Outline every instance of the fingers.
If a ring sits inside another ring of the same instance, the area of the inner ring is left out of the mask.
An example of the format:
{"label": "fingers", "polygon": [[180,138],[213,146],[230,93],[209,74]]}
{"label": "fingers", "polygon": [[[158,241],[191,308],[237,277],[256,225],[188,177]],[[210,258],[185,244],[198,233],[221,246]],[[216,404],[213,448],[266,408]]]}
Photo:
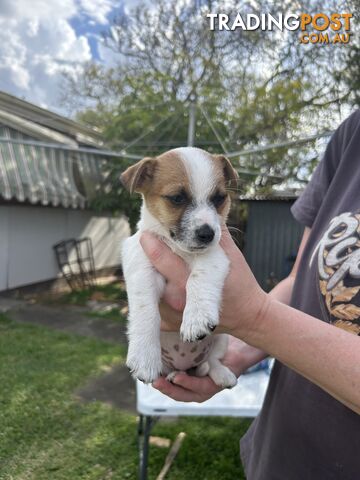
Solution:
{"label": "fingers", "polygon": [[161,319],[161,331],[177,331],[178,333],[182,320],[182,312],[184,307],[178,309],[177,306],[180,306],[180,303],[175,300],[175,305],[172,303],[173,299],[168,299],[164,297],[164,301],[160,301],[159,307]]}
{"label": "fingers", "polygon": [[220,240],[220,244],[221,246],[227,254],[232,255],[239,255],[240,250],[239,250],[234,241],[227,227],[223,225],[221,238]]}
{"label": "fingers", "polygon": [[189,402],[193,401],[198,402],[202,402],[207,400],[220,391],[220,390],[209,377],[195,377],[180,373],[175,376],[173,383],[169,382],[163,377],[161,377],[154,382],[152,386],[164,394],[177,401]]}
{"label": "fingers", "polygon": [[185,263],[182,259],[172,252],[170,248],[149,232],[144,232],[140,238],[140,243],[145,253],[155,268],[169,281],[183,288],[186,284],[187,279],[189,274],[188,269]]}
{"label": "fingers", "polygon": [[184,373],[180,373],[175,376],[174,381],[175,384],[183,388],[201,395],[203,395],[209,398],[219,391],[220,391],[220,388],[216,386],[214,382],[208,376],[204,377],[197,377],[188,375]]}
{"label": "fingers", "polygon": [[157,389],[162,393],[177,401],[189,402],[194,401],[200,402],[201,400],[198,394],[171,383],[161,376],[160,378],[153,383],[153,387]]}
{"label": "fingers", "polygon": [[[184,310],[186,303],[186,292],[185,288],[180,287],[171,282],[168,282],[165,287],[164,293],[162,298],[165,303],[172,307],[172,309],[178,312],[182,312]],[[181,322],[181,316],[180,319]]]}

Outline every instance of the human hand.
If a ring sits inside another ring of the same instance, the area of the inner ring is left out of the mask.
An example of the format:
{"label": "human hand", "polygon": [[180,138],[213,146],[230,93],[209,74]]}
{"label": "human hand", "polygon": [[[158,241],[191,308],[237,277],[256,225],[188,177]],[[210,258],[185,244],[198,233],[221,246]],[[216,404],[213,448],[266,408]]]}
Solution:
{"label": "human hand", "polygon": [[[268,296],[260,287],[256,281],[242,254],[233,241],[226,227],[224,227],[220,243],[230,261],[230,270],[225,282],[223,292],[223,299],[220,319],[220,323],[216,330],[217,333],[228,333],[251,343],[252,333],[259,329],[259,322],[262,317],[261,313],[266,307]],[[182,317],[181,313],[186,303],[186,284],[189,273],[189,269],[183,260],[172,252],[165,244],[152,234],[145,232],[141,237],[140,242],[146,254],[156,269],[166,278],[167,282],[160,308],[162,320],[162,330],[173,331],[179,330]]]}
{"label": "human hand", "polygon": [[[221,245],[230,260],[231,265],[229,274],[224,285],[222,309],[220,323],[216,331],[237,332],[237,327],[240,322],[247,324],[253,321],[255,327],[257,316],[261,310],[262,305],[261,300],[265,294],[260,288],[253,276],[241,253],[234,243],[227,229],[224,229],[221,241]],[[140,241],[145,252],[157,270],[165,277],[167,281],[160,308],[162,322],[161,329],[167,331],[178,331],[182,320],[182,312],[186,303],[186,284],[189,273],[188,267],[182,259],[176,255],[162,242],[156,237],[146,231],[142,236]],[[185,373],[178,373],[171,384],[162,376],[154,382],[153,386],[168,396],[176,400],[188,402],[192,401],[201,402],[206,401],[221,390],[212,380],[209,376],[203,377],[190,376]],[[227,353],[222,361],[228,367],[238,376],[248,368],[267,356],[264,352],[243,342],[237,338],[230,336]]]}
{"label": "human hand", "polygon": [[[154,387],[166,395],[178,401],[191,402],[191,401],[200,402],[206,401],[220,391],[221,387],[217,386],[209,376],[201,377],[190,376],[185,373],[178,373],[171,383],[163,377],[158,378],[153,384]],[[248,345],[240,340],[230,336],[229,339],[227,353],[221,362],[228,367],[234,372],[237,377],[241,375],[246,369],[255,364],[267,356],[264,352]]]}

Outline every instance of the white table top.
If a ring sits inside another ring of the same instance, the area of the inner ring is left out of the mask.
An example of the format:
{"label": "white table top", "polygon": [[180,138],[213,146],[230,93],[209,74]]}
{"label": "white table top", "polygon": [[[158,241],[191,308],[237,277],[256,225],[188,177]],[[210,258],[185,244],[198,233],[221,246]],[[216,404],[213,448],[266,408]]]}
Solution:
{"label": "white table top", "polygon": [[146,385],[138,381],[136,382],[137,394],[137,409],[140,414],[152,416],[224,416],[247,417],[255,417],[260,411],[266,391],[269,379],[269,374],[263,370],[257,372],[243,375],[239,378],[238,383],[232,390],[226,389],[220,392],[207,401],[202,403],[190,402],[179,402],[171,399],[152,387],[151,385]]}

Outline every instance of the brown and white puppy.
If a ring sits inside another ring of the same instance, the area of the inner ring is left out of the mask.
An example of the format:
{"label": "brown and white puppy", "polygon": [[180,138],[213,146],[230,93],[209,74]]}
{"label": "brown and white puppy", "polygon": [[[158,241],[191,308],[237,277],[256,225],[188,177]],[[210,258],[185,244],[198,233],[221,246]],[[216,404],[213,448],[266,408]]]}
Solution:
{"label": "brown and white puppy", "polygon": [[[228,159],[221,155],[212,155],[198,148],[186,147],[172,150],[154,158],[145,158],[122,173],[122,182],[129,191],[142,193],[143,201],[137,233],[124,242],[122,250],[122,261],[129,302],[128,336],[129,344],[127,363],[134,377],[149,384],[162,374],[171,380],[177,371],[185,371],[195,367],[195,374],[201,376],[208,375],[221,387],[233,387],[236,383],[236,376],[221,363],[227,348],[227,335],[210,335],[218,323],[223,285],[229,269],[229,261],[220,246],[221,228],[225,223],[230,207],[230,199],[226,189],[228,185],[237,180],[237,174]],[[183,258],[190,268],[190,274],[186,287],[186,304],[179,333],[160,332],[160,321],[159,304],[166,281],[153,267],[144,253],[139,242],[140,234],[146,230],[153,232],[169,245],[173,251]]]}

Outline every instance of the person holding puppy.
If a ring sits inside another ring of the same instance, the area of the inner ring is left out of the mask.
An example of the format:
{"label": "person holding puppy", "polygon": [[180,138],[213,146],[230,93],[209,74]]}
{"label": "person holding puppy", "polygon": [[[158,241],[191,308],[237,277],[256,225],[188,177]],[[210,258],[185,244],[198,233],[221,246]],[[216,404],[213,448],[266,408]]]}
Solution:
{"label": "person holding puppy", "polygon": [[[243,256],[224,227],[220,244],[230,260],[230,272],[224,285],[221,321],[215,332],[231,334],[227,353],[223,361],[237,376],[269,354],[276,359],[262,410],[242,440],[240,452],[248,480],[356,479],[360,474],[360,217],[360,109],[342,123],[332,137],[323,157],[304,192],[292,207],[293,215],[305,228],[292,273],[267,294],[260,288]],[[162,330],[178,331],[185,302],[185,286],[188,275],[186,264],[157,238],[149,233],[143,233],[140,243],[153,265],[166,278],[167,283],[161,306]],[[175,400],[203,402],[220,390],[209,377],[198,378],[179,372],[171,383],[161,376],[152,385]]]}

